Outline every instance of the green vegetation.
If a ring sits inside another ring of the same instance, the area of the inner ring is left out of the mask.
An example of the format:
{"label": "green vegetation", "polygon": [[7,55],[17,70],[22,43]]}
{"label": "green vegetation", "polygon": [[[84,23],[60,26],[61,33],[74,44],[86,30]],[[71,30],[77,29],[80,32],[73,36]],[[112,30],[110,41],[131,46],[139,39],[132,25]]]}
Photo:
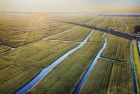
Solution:
{"label": "green vegetation", "polygon": [[0,53],[10,50],[11,49],[3,45],[0,45]]}
{"label": "green vegetation", "polygon": [[112,71],[109,83],[108,90],[108,94],[117,94],[121,93],[126,94],[130,93],[128,94],[133,94],[133,88],[131,74],[130,69],[130,65],[128,63],[130,62],[125,62],[127,63],[117,63],[113,65]]}
{"label": "green vegetation", "polygon": [[[72,93],[72,91],[74,87],[79,80],[87,69],[88,67],[89,66],[99,50],[101,49],[102,45],[102,37],[98,38],[98,37],[101,34],[99,33],[93,33],[93,36],[92,34],[91,38],[88,43],[87,43],[81,48],[72,54],[67,58],[60,64],[49,74],[34,88],[28,93],[35,94],[33,93],[38,93],[59,94],[68,94]],[[94,35],[94,37],[98,36],[94,39],[99,39],[98,40],[98,44],[96,40],[93,42],[92,38]],[[99,45],[94,45],[95,43]]]}
{"label": "green vegetation", "polygon": [[[132,33],[135,25],[138,24],[140,25],[140,21],[138,17],[130,17],[108,16],[60,16],[56,15],[54,16],[43,14],[45,15],[37,14],[27,14],[19,15],[17,14],[16,16],[12,15],[0,15],[0,94],[11,94],[33,78],[39,71],[53,62],[59,58],[65,53],[80,44],[84,39],[92,30],[87,28],[66,23],[60,22],[61,21],[67,21],[81,23],[85,23],[92,26],[96,26],[102,28],[110,27],[114,29],[120,30],[122,32]],[[89,76],[86,80],[84,85],[81,89],[81,94],[118,94],[133,94],[133,89],[132,76],[130,70],[130,54],[129,50],[130,46],[130,42],[128,40],[115,36],[108,34],[104,34],[107,39],[107,45],[100,58],[92,70]],[[37,86],[32,89],[29,93],[34,94],[41,94],[45,93],[50,94],[71,94],[74,88],[89,66],[94,58],[101,48],[103,43],[103,33],[95,30],[93,34],[90,37],[87,43],[81,48],[72,54],[61,63],[44,78]],[[138,54],[137,48],[136,41],[133,41],[133,51],[135,64],[137,75],[137,80],[140,88],[140,73],[139,66],[140,58]],[[50,37],[47,40],[43,40],[48,37]]]}
{"label": "green vegetation", "polygon": [[73,29],[72,29],[68,32],[66,32],[62,34],[60,34],[52,38],[49,38],[53,40],[58,40],[71,41],[78,41],[79,42],[83,40],[91,31],[92,30],[84,27],[78,27]]}
{"label": "green vegetation", "polygon": [[107,46],[105,50],[102,54],[102,58],[98,60],[98,61],[87,79],[84,86],[83,87],[80,94],[116,94],[132,94],[133,92],[132,80],[131,75],[130,69],[129,52],[129,48],[128,44],[129,42],[127,40],[110,35],[106,34],[107,42]]}
{"label": "green vegetation", "polygon": [[138,88],[139,91],[137,92],[140,92],[140,57],[138,51],[137,42],[138,41],[134,40],[132,42],[133,49],[132,47],[133,52],[133,56],[134,60],[135,68],[137,76]]}
{"label": "green vegetation", "polygon": [[[41,69],[49,64],[54,61],[66,52],[77,45],[79,44],[71,41],[67,42],[64,42],[61,40],[54,41],[50,40],[46,41],[40,40],[41,41],[34,42],[27,45],[21,46],[13,50],[6,52],[8,53],[2,54],[1,53],[0,58],[3,63],[1,63],[0,68],[1,68],[0,73],[2,75],[0,78],[1,83],[0,90],[2,92],[7,93],[11,93],[18,89],[20,87],[35,76]],[[91,30],[89,29],[78,27],[75,29],[70,30],[72,31],[68,31],[69,33],[72,32],[78,34],[78,35],[82,34],[82,35],[77,38],[79,38],[79,42],[81,39],[81,42],[84,38]],[[58,26],[53,28],[61,27],[61,30],[57,31],[55,29],[51,29],[49,30],[54,30],[54,32],[50,33],[47,34],[50,35],[58,33],[61,33],[58,31],[63,31],[63,26]],[[21,39],[25,36],[24,32],[23,34],[19,34],[15,35],[14,38],[12,39],[21,40],[16,37],[15,36],[17,36],[21,37]],[[10,85],[12,85],[12,87],[7,87]],[[12,45],[15,45],[13,42]],[[75,36],[74,34],[71,36]],[[83,33],[83,35],[81,32],[82,31]],[[85,30],[86,32],[83,32]],[[37,36],[39,34],[38,32]],[[34,33],[33,35],[35,36]],[[21,43],[23,42],[18,42]],[[6,73],[4,72],[7,71]],[[80,31],[78,31],[79,29]],[[64,37],[64,34],[63,35]],[[5,89],[6,88],[8,89]]]}
{"label": "green vegetation", "polygon": [[[20,47],[19,48],[12,51],[4,55],[1,55],[1,59],[6,60],[7,63],[1,63],[0,68],[1,68],[0,73],[1,74],[0,79],[0,91],[4,93],[9,93],[9,94],[15,91],[16,90],[31,79],[44,67],[48,65],[58,58],[66,52],[76,46],[76,44],[71,42],[64,43],[60,41],[59,42],[49,41],[41,41],[43,42],[39,42],[32,44]],[[13,87],[8,87],[11,86]]]}
{"label": "green vegetation", "polygon": [[110,60],[104,59],[100,59],[96,64],[88,77],[82,89],[81,88],[81,93],[79,94],[106,94],[107,92],[109,82],[112,69],[113,64],[114,62]]}
{"label": "green vegetation", "polygon": [[[45,17],[37,16],[36,15],[32,17],[33,16],[28,15],[28,16],[24,18],[24,17],[12,19],[12,16],[8,16],[10,17],[8,18],[0,17],[0,40],[1,44],[12,47],[18,47],[27,44],[32,43],[38,41],[42,39],[50,36],[67,30],[74,27],[75,26],[59,22],[53,21],[50,20]],[[11,17],[11,19],[9,18]]]}
{"label": "green vegetation", "polygon": [[[118,37],[107,34],[106,33],[107,41],[107,47],[103,54],[101,55],[104,57],[112,59],[115,59],[121,62],[124,62],[125,60],[125,55],[126,50],[129,50],[129,44],[128,46],[129,41],[125,39]],[[129,53],[126,53],[128,55],[129,57]]]}
{"label": "green vegetation", "polygon": [[[109,83],[108,88],[108,93],[111,94],[117,94],[121,93],[125,94],[132,93],[133,91],[132,82],[132,78],[130,68],[130,62],[129,45],[129,41],[121,38],[114,37],[113,39],[109,37],[111,37],[111,35],[106,38],[110,39],[108,40],[108,44],[106,49],[102,56],[112,60],[115,60],[120,63],[117,63],[113,64],[112,70]],[[111,44],[112,46],[112,47],[110,46]],[[111,39],[113,40],[110,40]]]}
{"label": "green vegetation", "polygon": [[94,16],[78,16],[80,15],[76,16],[71,16],[73,15],[69,16],[58,16],[58,15],[54,17],[49,17],[59,21],[73,22],[80,23],[87,23],[91,21],[96,19],[97,18],[99,17],[97,16],[98,17]]}

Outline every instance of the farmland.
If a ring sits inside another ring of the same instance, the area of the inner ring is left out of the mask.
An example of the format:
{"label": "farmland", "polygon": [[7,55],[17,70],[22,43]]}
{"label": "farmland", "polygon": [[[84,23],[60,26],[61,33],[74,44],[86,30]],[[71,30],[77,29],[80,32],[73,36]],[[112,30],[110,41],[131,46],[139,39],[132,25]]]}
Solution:
{"label": "farmland", "polygon": [[137,80],[138,84],[137,82],[138,86],[137,88],[139,89],[140,83],[140,75],[139,77],[140,73],[140,69],[139,71],[140,62],[139,64],[140,60],[140,57],[138,52],[136,40],[135,40],[133,41],[132,42],[133,48],[133,52],[134,56],[133,54],[134,58],[134,62],[136,67],[137,76]]}
{"label": "farmland", "polygon": [[[91,26],[95,26],[101,28],[105,28],[110,27],[119,31],[127,33],[132,34],[134,30],[133,29],[135,25],[140,25],[140,17],[118,16],[98,16],[100,15],[80,16],[74,15],[67,16],[52,14],[32,14],[1,14],[0,17],[0,81],[0,94],[8,94],[15,93],[19,91],[39,75],[45,67],[49,71],[43,78],[34,84],[36,85],[32,87],[25,93],[34,94],[72,94],[78,84],[83,78],[89,68],[92,64],[96,56],[100,51],[103,47],[103,46],[106,41],[106,46],[99,57],[89,74],[82,84],[80,88],[79,94],[134,94],[140,91],[140,81],[139,64],[140,58],[137,45],[137,40],[133,41],[132,50],[130,48],[131,44],[130,40],[96,30],[94,30],[84,27],[71,24],[64,22],[69,22],[84,23]],[[54,64],[56,64],[54,68],[48,69]],[[133,72],[136,72],[136,77],[133,77]],[[133,53],[133,59],[131,57],[131,53],[130,49]],[[136,80],[137,92],[135,89],[135,82]],[[59,63],[54,63],[60,59]],[[135,69],[131,69],[133,64]],[[131,62],[131,58],[135,61]],[[62,57],[65,56],[65,58]]]}

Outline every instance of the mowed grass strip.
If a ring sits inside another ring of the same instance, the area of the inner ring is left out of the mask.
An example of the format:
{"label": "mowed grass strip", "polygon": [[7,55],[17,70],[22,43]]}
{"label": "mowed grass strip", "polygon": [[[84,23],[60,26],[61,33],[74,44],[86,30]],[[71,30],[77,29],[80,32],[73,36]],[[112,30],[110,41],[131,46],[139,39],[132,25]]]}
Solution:
{"label": "mowed grass strip", "polygon": [[46,31],[48,32],[45,34],[49,35],[52,35],[57,34],[62,32],[73,28],[74,26],[75,25],[67,24],[66,25],[62,25],[54,28],[52,28]]}
{"label": "mowed grass strip", "polygon": [[89,75],[84,84],[82,88],[81,89],[80,94],[105,94],[107,93],[108,85],[109,82],[112,69],[113,63],[112,61],[104,59],[100,58],[102,59],[99,59]]}
{"label": "mowed grass strip", "polygon": [[138,92],[140,92],[140,57],[138,51],[137,41],[135,40],[132,41],[132,46],[133,56],[135,68],[137,76],[137,81],[138,83],[137,82],[138,86]]}
{"label": "mowed grass strip", "polygon": [[60,64],[50,73],[35,87],[29,92],[30,94],[39,93],[44,94],[42,93],[51,94],[68,94],[72,93],[72,91],[78,82],[89,66],[91,64],[92,60],[96,55],[101,48],[102,46],[103,41],[101,37],[100,39],[100,43],[99,41],[98,44],[95,45],[95,42],[89,42],[87,43],[81,48],[72,54],[67,58]]}
{"label": "mowed grass strip", "polygon": [[71,29],[69,32],[66,32],[62,34],[60,34],[52,38],[49,38],[53,40],[58,40],[71,41],[75,41],[80,42],[78,41],[83,41],[83,40],[91,31],[92,30],[84,27],[79,27]]}

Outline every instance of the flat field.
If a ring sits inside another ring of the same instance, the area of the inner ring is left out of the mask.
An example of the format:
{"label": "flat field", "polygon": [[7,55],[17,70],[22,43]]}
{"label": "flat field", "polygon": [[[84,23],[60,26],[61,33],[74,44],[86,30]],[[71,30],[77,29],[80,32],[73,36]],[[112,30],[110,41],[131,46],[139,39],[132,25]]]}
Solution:
{"label": "flat field", "polygon": [[[136,94],[133,92],[139,92],[140,82],[140,75],[139,70],[140,66],[140,55],[138,51],[137,40],[133,41],[132,49],[130,48],[131,44],[131,41],[123,38],[96,30],[93,30],[88,28],[67,23],[66,22],[84,23],[91,26],[95,26],[101,28],[105,28],[109,27],[118,31],[127,33],[132,34],[134,30],[134,25],[140,25],[140,17],[122,16],[99,16],[93,15],[73,16],[69,16],[41,14],[32,14],[1,14],[0,17],[0,94],[11,94],[16,92],[33,80],[42,70],[42,69],[47,68],[53,64],[58,60],[71,51],[74,51],[66,57],[59,63],[40,81],[26,93],[33,94],[72,94],[79,84],[78,83],[82,80],[84,75],[85,75],[105,43],[106,42],[105,48],[100,55],[91,70],[89,74],[84,80],[81,87],[80,86],[79,94]],[[136,80],[137,91],[134,89]],[[137,73],[135,78],[133,72]],[[132,69],[132,64],[134,64],[134,69]],[[130,62],[132,58],[134,62]]]}

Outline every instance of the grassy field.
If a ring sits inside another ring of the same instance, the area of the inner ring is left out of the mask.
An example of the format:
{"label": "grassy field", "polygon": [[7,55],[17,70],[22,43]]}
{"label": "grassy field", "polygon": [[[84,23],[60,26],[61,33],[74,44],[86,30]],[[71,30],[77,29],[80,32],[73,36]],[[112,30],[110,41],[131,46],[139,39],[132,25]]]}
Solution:
{"label": "grassy field", "polygon": [[130,69],[129,52],[129,43],[127,40],[123,39],[110,35],[106,34],[107,42],[107,46],[105,50],[102,54],[101,59],[100,58],[90,74],[86,81],[84,86],[83,86],[80,94],[121,94],[119,93],[126,94],[133,94],[132,78],[131,76]]}
{"label": "grassy field", "polygon": [[[65,24],[60,22],[52,21],[46,18],[34,15],[32,16],[28,15],[30,16],[28,16],[24,18],[25,17],[18,18],[20,19],[10,16],[9,19],[5,19],[2,17],[0,17],[0,38],[1,44],[6,45],[4,46],[17,47],[30,43],[40,40],[49,36],[52,35],[62,32],[71,28],[75,26],[67,24]],[[14,18],[16,19],[11,19]]]}
{"label": "grassy field", "polygon": [[133,52],[133,56],[134,60],[135,68],[137,76],[138,88],[140,93],[140,67],[139,69],[140,65],[140,57],[138,51],[137,45],[137,41],[135,40],[132,41],[133,49],[132,47]]}
{"label": "grassy field", "polygon": [[3,45],[0,45],[0,53],[6,52],[7,51],[11,49]]}
{"label": "grassy field", "polygon": [[[92,30],[87,28],[66,23],[60,22],[61,21],[66,21],[80,23],[85,23],[92,26],[96,26],[101,28],[105,28],[110,27],[118,30],[122,32],[133,33],[133,29],[135,25],[140,24],[140,17],[101,16],[81,16],[83,15],[75,16],[67,16],[53,15],[43,14],[45,15],[37,14],[18,14],[16,15],[0,15],[0,94],[10,94],[14,92],[22,86],[29,81],[42,69],[52,63],[63,55],[70,50],[74,48],[79,45]],[[92,70],[81,89],[80,94],[133,94],[133,87],[132,76],[130,68],[130,41],[110,34],[105,34],[107,41],[107,45],[100,58]],[[71,94],[77,84],[90,65],[101,48],[104,41],[103,38],[103,33],[95,30],[88,40],[88,41],[83,47],[79,49],[69,56],[53,70],[36,86],[28,93],[31,94]],[[136,41],[133,41],[133,51],[137,77],[138,84],[140,88],[139,64],[140,58],[137,52],[137,48]]]}
{"label": "grassy field", "polygon": [[[30,93],[32,94],[37,93],[45,93],[45,92],[49,94],[67,94],[72,93],[72,91],[74,87],[83,74],[90,64],[93,58],[94,58],[101,47],[102,41],[102,37],[99,38],[98,35],[101,33],[94,32],[90,39],[88,43],[80,49],[71,55],[60,64],[47,76],[43,79],[39,85],[29,92]],[[98,45],[94,45],[97,41],[92,39],[94,38],[93,37],[98,40],[98,43]],[[50,79],[53,78],[55,79]],[[44,88],[39,88],[42,87]],[[85,54],[82,54],[83,53]]]}
{"label": "grassy field", "polygon": [[[1,85],[0,87],[0,91],[4,93],[11,93],[13,92],[24,84],[28,81],[39,72],[42,68],[46,66],[58,58],[66,52],[76,46],[77,44],[72,42],[64,43],[60,41],[56,42],[52,41],[43,41],[45,42],[41,41],[43,42],[38,42],[31,45],[31,44],[25,47],[23,47],[23,46],[10,52],[6,54],[1,56],[1,59],[7,61],[7,63],[5,63],[1,66],[0,75],[1,73],[0,81]],[[12,85],[12,87],[9,87],[9,85]],[[6,74],[5,72],[6,70]]]}
{"label": "grassy field", "polygon": [[78,27],[73,29],[72,29],[68,32],[66,32],[62,34],[60,34],[52,38],[49,39],[53,40],[57,40],[70,41],[81,42],[91,31],[92,30],[84,27]]}
{"label": "grassy field", "polygon": [[[132,80],[130,66],[130,60],[129,56],[130,58],[129,49],[129,41],[124,39],[118,38],[114,36],[108,36],[107,38],[108,40],[109,38],[107,47],[105,51],[105,52],[101,55],[105,58],[119,62],[114,64],[113,65],[112,70],[109,83],[108,88],[108,92],[109,94],[113,94],[124,93],[122,94],[132,93],[133,90],[132,85]],[[113,39],[109,37],[114,37]],[[110,46],[113,45],[112,47]],[[110,40],[111,39],[113,40]]]}
{"label": "grassy field", "polygon": [[112,67],[114,62],[110,60],[102,59],[100,59],[94,67],[94,68],[88,77],[85,83],[80,92],[80,94],[94,94],[92,93],[97,94],[106,94],[107,92],[109,82],[112,69]]}

